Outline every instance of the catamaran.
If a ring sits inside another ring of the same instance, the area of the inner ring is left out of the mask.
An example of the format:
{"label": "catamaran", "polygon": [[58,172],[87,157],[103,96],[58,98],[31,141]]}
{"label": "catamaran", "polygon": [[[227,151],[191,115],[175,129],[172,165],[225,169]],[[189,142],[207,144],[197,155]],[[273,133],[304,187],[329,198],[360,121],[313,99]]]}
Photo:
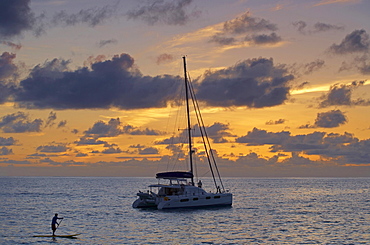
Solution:
{"label": "catamaran", "polygon": [[[156,174],[157,184],[149,185],[149,189],[145,192],[139,191],[137,198],[132,205],[135,208],[156,208],[160,210],[164,209],[183,208],[209,207],[216,206],[232,206],[232,193],[225,189],[215,160],[200,112],[199,108],[192,85],[188,78],[186,63],[186,58],[184,55],[183,59],[184,73],[185,95],[187,122],[188,154],[189,164],[190,170],[186,171],[179,171],[161,172]],[[208,163],[215,188],[214,192],[208,192],[203,189],[201,181],[195,184],[194,180],[193,157],[194,151],[192,143],[192,133],[190,111],[190,105],[193,105],[199,127],[205,153],[207,157]]]}

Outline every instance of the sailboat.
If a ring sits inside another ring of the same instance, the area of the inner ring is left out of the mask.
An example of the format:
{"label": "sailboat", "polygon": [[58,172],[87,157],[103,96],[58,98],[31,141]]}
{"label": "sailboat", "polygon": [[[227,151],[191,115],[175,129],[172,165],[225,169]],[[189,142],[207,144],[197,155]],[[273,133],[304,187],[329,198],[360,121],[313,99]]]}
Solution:
{"label": "sailboat", "polygon": [[[183,59],[184,73],[185,95],[187,122],[188,154],[190,169],[187,171],[179,171],[161,172],[156,174],[157,184],[149,185],[149,189],[145,192],[139,191],[137,194],[137,198],[132,205],[133,208],[156,208],[160,210],[164,209],[185,208],[197,208],[219,206],[232,206],[232,193],[225,189],[215,160],[200,112],[193,88],[188,78],[186,67],[186,58],[184,55]],[[200,180],[195,186],[194,177],[193,155],[194,151],[192,141],[192,135],[190,111],[190,100],[194,106],[194,110],[198,123],[205,152],[215,188],[214,192],[206,192],[203,188]]]}

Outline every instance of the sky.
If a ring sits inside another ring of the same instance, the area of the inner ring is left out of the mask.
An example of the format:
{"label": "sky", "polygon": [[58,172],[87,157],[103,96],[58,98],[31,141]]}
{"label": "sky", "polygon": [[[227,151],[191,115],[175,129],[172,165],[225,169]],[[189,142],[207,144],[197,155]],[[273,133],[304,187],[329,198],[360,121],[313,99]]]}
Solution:
{"label": "sky", "polygon": [[[0,5],[0,176],[102,176],[149,177],[160,171],[175,170],[187,170],[186,149],[181,140],[185,127],[173,123],[185,121],[177,110],[183,85],[183,70],[182,57],[186,56],[188,70],[221,174],[226,177],[370,177],[370,16],[370,1],[364,0],[155,0],[1,0]],[[194,153],[197,175],[206,177],[210,174],[204,165],[204,152],[200,147],[198,134],[194,133]],[[197,128],[196,121],[191,128]]]}

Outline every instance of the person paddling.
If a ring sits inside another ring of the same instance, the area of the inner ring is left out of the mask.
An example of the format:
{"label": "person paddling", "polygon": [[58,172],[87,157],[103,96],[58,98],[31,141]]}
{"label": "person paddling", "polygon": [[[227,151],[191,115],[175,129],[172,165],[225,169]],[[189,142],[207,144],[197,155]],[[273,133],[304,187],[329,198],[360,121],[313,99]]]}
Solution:
{"label": "person paddling", "polygon": [[59,219],[64,219],[62,218],[58,218],[58,214],[56,213],[54,217],[52,219],[51,228],[53,232],[53,237],[55,234],[55,232],[57,228],[56,224],[57,225],[59,226],[59,223],[56,221]]}

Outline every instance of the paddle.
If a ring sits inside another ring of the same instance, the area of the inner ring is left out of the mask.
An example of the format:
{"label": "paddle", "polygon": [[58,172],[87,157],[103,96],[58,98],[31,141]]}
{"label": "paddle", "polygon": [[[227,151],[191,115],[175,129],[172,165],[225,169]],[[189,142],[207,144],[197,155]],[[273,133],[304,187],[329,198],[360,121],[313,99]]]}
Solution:
{"label": "paddle", "polygon": [[60,225],[63,220],[62,218],[61,220],[56,228],[57,229]]}

